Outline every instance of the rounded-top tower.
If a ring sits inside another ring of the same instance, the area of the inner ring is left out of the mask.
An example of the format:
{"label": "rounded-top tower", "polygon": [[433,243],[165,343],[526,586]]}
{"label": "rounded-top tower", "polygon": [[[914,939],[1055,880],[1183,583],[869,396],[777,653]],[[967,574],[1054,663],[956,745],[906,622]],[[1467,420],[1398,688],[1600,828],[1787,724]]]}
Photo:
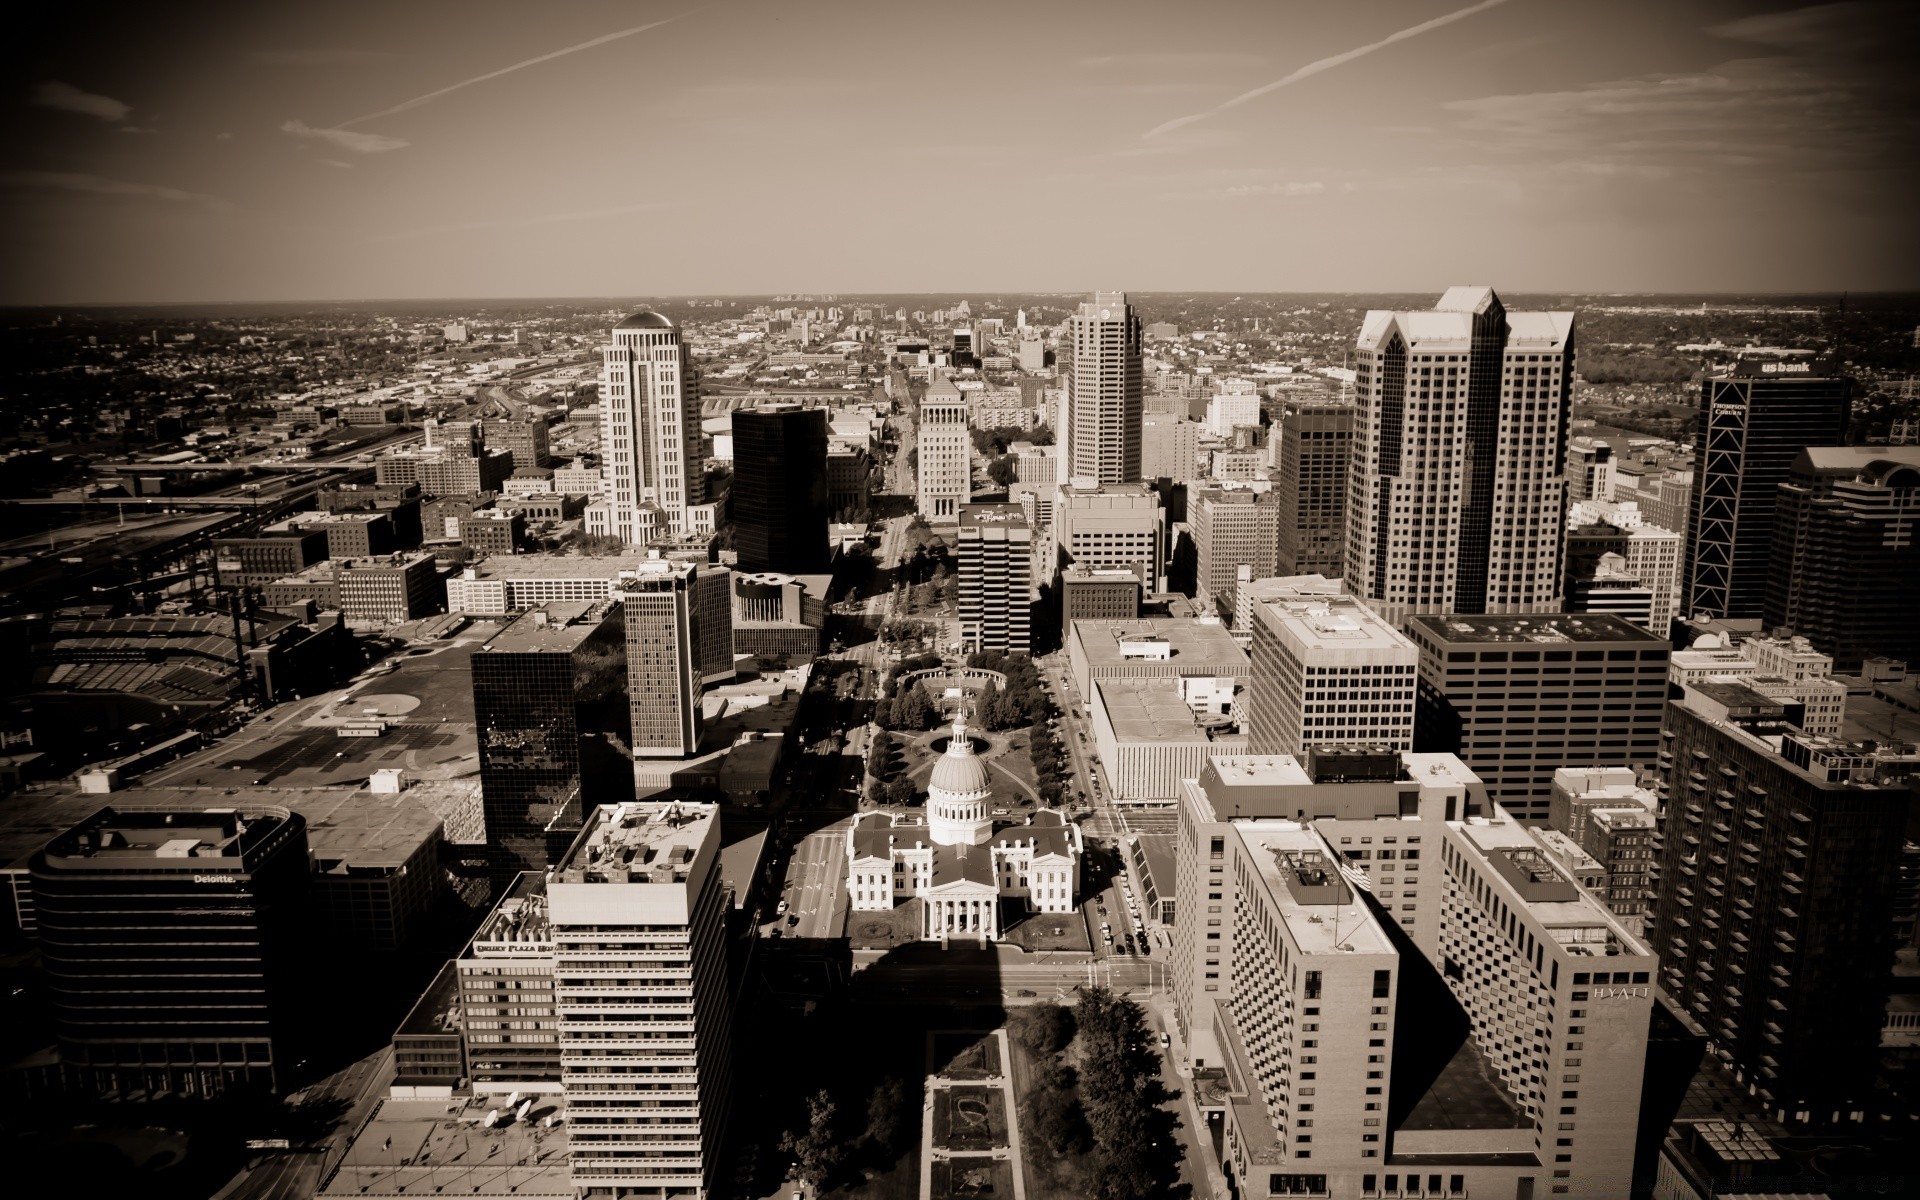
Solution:
{"label": "rounded-top tower", "polygon": [[950,745],[935,766],[929,779],[927,806],[930,838],[941,845],[984,844],[993,836],[989,804],[992,790],[987,766],[973,751],[963,717],[953,723]]}

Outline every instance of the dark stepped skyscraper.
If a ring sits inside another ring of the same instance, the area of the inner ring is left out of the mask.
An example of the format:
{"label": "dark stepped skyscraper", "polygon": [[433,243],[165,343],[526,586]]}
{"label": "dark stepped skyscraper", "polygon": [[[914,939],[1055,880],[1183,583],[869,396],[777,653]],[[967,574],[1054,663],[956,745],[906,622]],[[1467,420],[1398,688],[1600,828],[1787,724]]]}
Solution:
{"label": "dark stepped skyscraper", "polygon": [[524,614],[472,657],[472,681],[490,876],[496,894],[503,893],[520,871],[542,872],[579,832],[585,806],[631,799],[631,765],[620,744],[627,734],[626,651],[622,607],[618,599],[592,602],[556,602]]}
{"label": "dark stepped skyscraper", "polygon": [[1702,612],[1727,619],[1763,617],[1780,486],[1788,482],[1791,466],[1804,448],[1844,443],[1850,409],[1851,381],[1810,362],[1744,361],[1703,381],[1696,439],[1691,539],[1683,582],[1685,616]]}
{"label": "dark stepped skyscraper", "polygon": [[826,470],[828,423],[826,410],[777,405],[733,413],[734,473],[731,491],[738,567],[744,571],[776,571],[794,574],[822,574],[829,571],[828,527],[830,507]]}
{"label": "dark stepped skyscraper", "polygon": [[1920,584],[1920,446],[1813,447],[1801,452],[1779,494],[1773,553],[1767,581],[1765,620],[1767,627],[1788,626],[1833,658],[1836,670],[1855,673],[1867,658],[1882,656],[1913,662],[1920,660],[1920,622],[1911,610]]}
{"label": "dark stepped skyscraper", "polygon": [[300,956],[312,949],[307,930],[308,849],[305,820],[281,808],[120,812],[105,808],[51,842],[31,859],[32,893],[50,1010],[63,1063],[85,1093],[125,1097],[167,1094],[204,1098],[232,1089],[284,1090],[298,1055],[293,1048],[302,1021],[294,1008],[303,993]]}

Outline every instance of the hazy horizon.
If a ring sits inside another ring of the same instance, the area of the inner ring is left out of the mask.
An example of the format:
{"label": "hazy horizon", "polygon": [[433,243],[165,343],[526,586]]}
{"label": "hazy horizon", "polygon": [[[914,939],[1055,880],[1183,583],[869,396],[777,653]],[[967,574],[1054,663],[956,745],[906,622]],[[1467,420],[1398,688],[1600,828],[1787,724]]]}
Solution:
{"label": "hazy horizon", "polygon": [[1902,60],[1920,32],[1915,5],[1874,1],[1811,5],[1751,0],[1628,0],[1591,8],[1528,0],[1383,0],[1379,3],[1027,5],[988,0],[962,11],[847,0],[799,11],[763,0],[695,4],[421,5],[267,9],[222,1],[163,9],[129,4],[36,11],[6,51],[14,87],[0,111],[7,306],[461,301],[643,295],[918,294],[909,281],[940,276],[954,294],[1071,294],[1109,286],[1144,293],[1417,293],[1477,280],[1516,294],[1826,294],[1920,291],[1920,233],[1907,213],[1920,181],[1920,83]]}

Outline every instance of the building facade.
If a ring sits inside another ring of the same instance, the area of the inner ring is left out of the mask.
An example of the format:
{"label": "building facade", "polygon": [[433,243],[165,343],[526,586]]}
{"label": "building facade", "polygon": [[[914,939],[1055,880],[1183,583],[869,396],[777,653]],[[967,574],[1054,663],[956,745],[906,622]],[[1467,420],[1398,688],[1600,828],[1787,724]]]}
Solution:
{"label": "building facade", "polygon": [[1882,656],[1920,662],[1920,625],[1912,610],[1913,597],[1920,592],[1920,452],[1920,446],[1812,447],[1801,451],[1778,495],[1778,514],[1766,590],[1766,626],[1786,626],[1832,656],[1843,671],[1855,672],[1866,659]]}
{"label": "building facade", "polygon": [[1196,568],[1196,602],[1201,611],[1215,614],[1234,621],[1238,579],[1242,568],[1250,569],[1255,579],[1274,576],[1278,552],[1281,505],[1278,493],[1264,485],[1203,488],[1189,493],[1188,520],[1194,540]]}
{"label": "building facade", "polygon": [[1851,380],[1810,362],[1748,361],[1703,380],[1697,431],[1684,612],[1734,618],[1761,617],[1764,612],[1781,485],[1788,482],[1795,459],[1808,447],[1844,444],[1850,412]]}
{"label": "building facade", "polygon": [[1648,926],[1667,994],[1707,1031],[1708,1052],[1721,1060],[1780,1121],[1852,1120],[1868,1108],[1894,950],[1892,916],[1914,765],[1864,745],[1808,736],[1789,726],[1787,706],[1736,684],[1690,686],[1670,705],[1658,779],[1664,805],[1655,909]]}
{"label": "building facade", "polygon": [[47,999],[60,1059],[85,1092],[110,1098],[170,1094],[206,1098],[231,1090],[281,1091],[291,1085],[302,1036],[303,953],[309,869],[305,821],[284,809],[122,812],[105,808],[52,840],[30,863],[37,943],[48,983]]}
{"label": "building facade", "polygon": [[1571,312],[1508,312],[1490,287],[1449,288],[1431,312],[1369,311],[1357,341],[1354,452],[1347,505],[1345,576],[1351,590],[1396,623],[1411,613],[1515,613],[1556,611],[1560,606],[1560,551],[1565,499],[1565,442],[1575,343]]}
{"label": "building facade", "polygon": [[917,427],[917,512],[929,521],[950,522],[957,520],[961,507],[971,502],[971,465],[972,449],[967,404],[951,381],[943,377],[932,382],[921,402]]}
{"label": "building facade", "polygon": [[622,602],[626,649],[627,685],[630,732],[629,749],[636,758],[688,757],[697,751],[701,736],[702,656],[697,642],[700,632],[697,614],[699,569],[695,564],[648,558],[620,577],[615,594]]}
{"label": "building facade", "polygon": [[1141,479],[1142,396],[1141,391],[1141,324],[1123,292],[1095,292],[1068,320],[1067,340],[1073,348],[1059,438],[1066,456],[1069,476],[1089,478],[1100,484],[1130,483]]}
{"label": "building facade", "polygon": [[697,379],[676,325],[662,314],[643,309],[613,327],[610,344],[603,348],[600,405],[603,496],[611,533],[629,544],[644,544],[650,533],[639,514],[643,506],[652,505],[663,515],[667,533],[712,532],[714,516],[706,506],[704,462]]}
{"label": "building facade", "polygon": [[1414,617],[1406,633],[1419,650],[1418,747],[1456,754],[1486,782],[1490,796],[1518,819],[1545,824],[1550,814],[1554,771],[1562,767],[1651,767],[1658,757],[1670,651],[1667,641],[1612,615],[1548,614],[1528,617]]}
{"label": "building facade", "polygon": [[1034,606],[1032,532],[1017,504],[964,505],[958,513],[957,550],[959,572],[958,599],[962,647],[969,653],[981,650],[1025,654],[1032,650],[1032,619]]}
{"label": "building facade", "polygon": [[1199,425],[1182,417],[1165,414],[1151,414],[1142,417],[1141,454],[1141,478],[1149,481],[1165,479],[1178,483],[1198,477],[1198,443]]}
{"label": "building facade", "polygon": [[734,543],[741,570],[812,574],[830,571],[827,526],[833,508],[827,482],[828,423],[826,410],[785,404],[737,411],[733,414],[734,470],[731,485]]}
{"label": "building facade", "polygon": [[1256,602],[1252,614],[1249,750],[1255,754],[1300,754],[1314,746],[1359,745],[1405,750],[1413,749],[1416,673],[1420,656],[1412,642],[1352,596]]}
{"label": "building facade", "polygon": [[604,598],[597,601],[556,602],[523,614],[471,657],[471,676],[489,871],[496,894],[503,893],[520,872],[541,872],[551,865],[580,830],[587,792],[603,798],[623,780],[631,790],[631,766],[621,762],[620,746],[629,731],[626,685],[626,639],[620,602]]}
{"label": "building facade", "polygon": [[1629,1191],[1655,961],[1644,945],[1558,865],[1538,836],[1489,802],[1477,778],[1452,756],[1338,748],[1305,756],[1217,756],[1181,789],[1176,861],[1177,909],[1170,976],[1187,1072],[1237,1195],[1626,1197]]}
{"label": "building facade", "polygon": [[571,1180],[581,1200],[673,1196],[705,1200],[720,1186],[731,1073],[731,1006],[724,938],[725,900],[719,866],[720,835],[718,806],[683,803],[636,803],[597,808],[547,884],[547,908],[553,941],[554,985]]}
{"label": "building facade", "polygon": [[1079,868],[1083,845],[1080,829],[1055,809],[1038,810],[1027,823],[997,827],[991,812],[993,789],[985,763],[975,754],[964,722],[956,722],[948,745],[929,778],[924,822],[897,814],[869,813],[857,817],[847,834],[849,906],[854,912],[887,911],[911,898],[922,902],[921,937],[930,940],[1000,940],[1001,899],[1018,900],[1030,911],[1066,915],[1077,907]]}
{"label": "building facade", "polygon": [[1275,574],[1282,576],[1319,574],[1334,578],[1343,576],[1346,505],[1353,451],[1354,409],[1348,405],[1285,403],[1272,443],[1278,447],[1275,487],[1279,508],[1279,538]]}

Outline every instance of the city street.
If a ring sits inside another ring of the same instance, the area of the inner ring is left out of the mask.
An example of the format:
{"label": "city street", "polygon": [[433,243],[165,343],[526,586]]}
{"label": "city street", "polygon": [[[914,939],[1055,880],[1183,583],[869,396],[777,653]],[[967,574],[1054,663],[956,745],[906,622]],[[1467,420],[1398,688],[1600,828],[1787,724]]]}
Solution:
{"label": "city street", "polygon": [[300,1095],[302,1103],[344,1102],[349,1106],[337,1125],[320,1146],[304,1149],[265,1152],[216,1194],[215,1200],[307,1200],[318,1192],[327,1174],[340,1159],[352,1137],[369,1118],[392,1078],[392,1049],[388,1047],[305,1089]]}
{"label": "city street", "polygon": [[[841,936],[844,931],[846,865],[844,843],[847,821],[843,819],[807,835],[796,847],[789,862],[780,898],[788,903],[788,911],[778,918],[785,937],[823,939]],[[788,919],[798,915],[797,925]]]}

